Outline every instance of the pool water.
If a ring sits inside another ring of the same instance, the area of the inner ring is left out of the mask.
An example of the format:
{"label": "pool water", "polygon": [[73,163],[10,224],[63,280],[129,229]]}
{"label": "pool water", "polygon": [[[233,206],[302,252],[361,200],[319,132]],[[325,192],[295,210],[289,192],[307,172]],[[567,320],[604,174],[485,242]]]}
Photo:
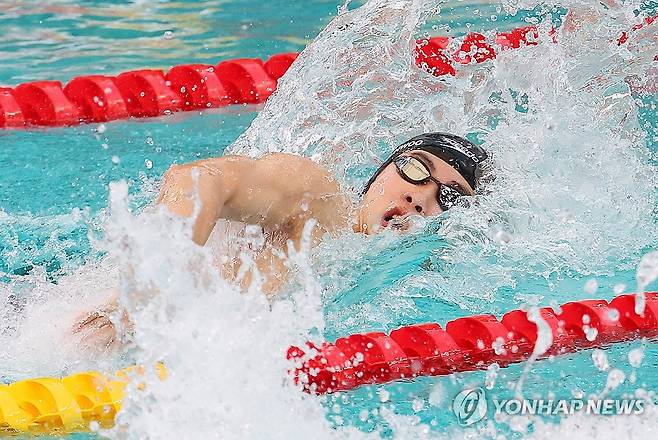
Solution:
{"label": "pool water", "polygon": [[[93,368],[105,371],[131,364],[165,360],[175,381],[149,383],[149,392],[134,392],[119,423],[122,428],[100,434],[112,438],[280,438],[475,436],[573,435],[575,427],[560,418],[492,420],[461,430],[450,407],[453,396],[467,386],[484,386],[490,396],[510,397],[522,377],[524,396],[567,398],[602,394],[615,397],[644,393],[655,399],[658,350],[654,343],[637,341],[534,363],[359,389],[323,398],[301,397],[284,380],[287,365],[281,353],[309,337],[332,339],[355,332],[385,331],[414,322],[445,322],[463,315],[503,312],[524,306],[552,305],[583,298],[612,298],[615,291],[634,291],[640,258],[656,248],[656,164],[658,160],[657,95],[634,94],[638,125],[614,110],[596,112],[597,83],[581,83],[595,69],[586,62],[596,48],[583,45],[589,35],[576,35],[572,43],[507,55],[491,67],[440,83],[404,63],[404,38],[435,5],[429,1],[351,2],[352,23],[342,34],[328,26],[341,2],[313,0],[305,3],[274,1],[256,5],[242,1],[166,2],[52,2],[45,6],[23,1],[4,6],[0,27],[3,31],[0,84],[40,79],[68,79],[79,74],[104,73],[240,57],[267,57],[277,52],[299,51],[321,34],[265,108],[237,106],[220,110],[66,128],[0,131],[0,274],[2,278],[0,374],[7,380]],[[269,305],[258,291],[242,296],[213,274],[200,252],[186,242],[181,224],[172,226],[159,216],[135,216],[153,200],[161,174],[171,165],[230,152],[292,151],[314,157],[356,189],[391,147],[421,128],[470,133],[492,150],[498,164],[497,179],[474,207],[421,223],[411,234],[329,239],[294,263],[298,275],[282,298]],[[156,285],[160,297],[123,294],[120,299],[137,322],[135,350],[107,360],[78,352],[62,337],[69,319],[117,277],[124,288]],[[530,22],[561,24],[567,7],[581,7],[588,2],[493,2],[446,1],[413,35],[462,35],[469,31],[507,30]],[[622,424],[641,435],[657,423],[655,413],[638,417],[581,420],[592,435],[611,439]],[[356,87],[335,87],[329,106],[315,96],[366,65],[375,72]],[[530,110],[519,112],[514,97],[526,94]],[[605,389],[619,370],[624,373],[624,383]],[[655,2],[642,2],[639,9],[650,14],[658,8]],[[370,112],[355,112],[352,102],[365,102]],[[620,84],[610,80],[604,95],[610,97]],[[647,67],[638,51],[631,66]],[[640,365],[628,356],[639,351],[644,355]],[[567,84],[562,96],[554,93],[556,84]],[[482,83],[471,79],[483,73],[491,78]],[[348,64],[334,54],[350,54]],[[398,87],[414,77],[410,87]]]}

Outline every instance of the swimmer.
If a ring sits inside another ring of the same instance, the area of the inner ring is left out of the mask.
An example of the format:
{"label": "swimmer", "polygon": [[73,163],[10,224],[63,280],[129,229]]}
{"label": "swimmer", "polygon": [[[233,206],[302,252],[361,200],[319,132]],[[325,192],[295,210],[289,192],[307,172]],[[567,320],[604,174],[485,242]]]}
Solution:
{"label": "swimmer", "polygon": [[[157,203],[180,217],[193,217],[196,199],[200,205],[192,229],[192,241],[204,246],[219,219],[261,225],[265,241],[255,260],[257,269],[265,279],[262,289],[269,294],[278,291],[286,280],[286,268],[283,260],[289,242],[299,250],[304,228],[309,220],[313,220],[312,242],[317,243],[323,234],[351,228],[355,233],[374,234],[387,228],[406,229],[408,217],[412,215],[427,217],[438,215],[454,206],[460,199],[474,195],[482,174],[482,163],[488,157],[485,151],[462,137],[445,133],[427,133],[415,137],[400,145],[365,184],[359,204],[355,205],[329,172],[308,158],[284,153],[271,153],[257,159],[240,156],[226,156],[206,159],[187,164],[171,166],[164,176]],[[117,344],[115,330],[111,317],[116,308],[116,303],[84,317],[74,328],[74,332],[82,335],[86,345],[109,348]],[[231,262],[223,270],[226,279],[235,278],[237,262]],[[241,281],[249,285],[249,276]],[[121,319],[128,322],[124,312]]]}

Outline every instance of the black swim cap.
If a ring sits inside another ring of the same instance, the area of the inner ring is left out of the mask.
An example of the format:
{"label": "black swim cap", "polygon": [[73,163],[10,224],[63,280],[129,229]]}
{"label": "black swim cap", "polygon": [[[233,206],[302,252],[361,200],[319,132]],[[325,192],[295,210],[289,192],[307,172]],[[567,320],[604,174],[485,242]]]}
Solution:
{"label": "black swim cap", "polygon": [[447,133],[436,132],[422,134],[411,139],[399,146],[387,160],[383,163],[366,184],[362,194],[366,193],[373,182],[384,169],[398,157],[405,152],[412,150],[420,150],[425,151],[443,160],[459,172],[474,190],[481,173],[481,169],[479,166],[488,156],[486,152],[480,147],[462,137]]}

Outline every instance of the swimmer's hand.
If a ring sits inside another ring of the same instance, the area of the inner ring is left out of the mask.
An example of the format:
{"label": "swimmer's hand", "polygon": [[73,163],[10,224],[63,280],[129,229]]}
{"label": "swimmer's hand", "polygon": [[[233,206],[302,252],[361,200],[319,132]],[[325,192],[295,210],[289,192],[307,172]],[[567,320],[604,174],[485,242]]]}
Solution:
{"label": "swimmer's hand", "polygon": [[79,340],[78,344],[83,350],[94,353],[101,353],[112,352],[124,346],[125,340],[124,335],[118,333],[118,328],[129,333],[132,328],[132,325],[125,310],[119,310],[116,300],[104,306],[100,307],[89,313],[82,315],[72,327],[72,332]]}

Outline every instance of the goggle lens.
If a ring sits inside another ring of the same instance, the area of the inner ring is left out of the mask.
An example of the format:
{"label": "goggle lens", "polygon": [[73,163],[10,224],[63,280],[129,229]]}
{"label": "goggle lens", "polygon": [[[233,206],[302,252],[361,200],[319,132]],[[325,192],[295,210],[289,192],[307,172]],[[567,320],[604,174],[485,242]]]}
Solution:
{"label": "goggle lens", "polygon": [[399,170],[404,174],[407,179],[412,181],[415,183],[422,183],[427,180],[428,180],[431,175],[423,163],[416,159],[412,157],[404,157],[400,162],[396,161]]}
{"label": "goggle lens", "polygon": [[423,162],[416,158],[409,156],[403,156],[396,159],[394,162],[399,173],[404,179],[414,184],[420,185],[432,180],[437,183],[438,187],[437,196],[437,201],[440,208],[444,211],[456,205],[458,200],[463,194],[453,187],[446,185],[435,179],[433,179],[429,170]]}

